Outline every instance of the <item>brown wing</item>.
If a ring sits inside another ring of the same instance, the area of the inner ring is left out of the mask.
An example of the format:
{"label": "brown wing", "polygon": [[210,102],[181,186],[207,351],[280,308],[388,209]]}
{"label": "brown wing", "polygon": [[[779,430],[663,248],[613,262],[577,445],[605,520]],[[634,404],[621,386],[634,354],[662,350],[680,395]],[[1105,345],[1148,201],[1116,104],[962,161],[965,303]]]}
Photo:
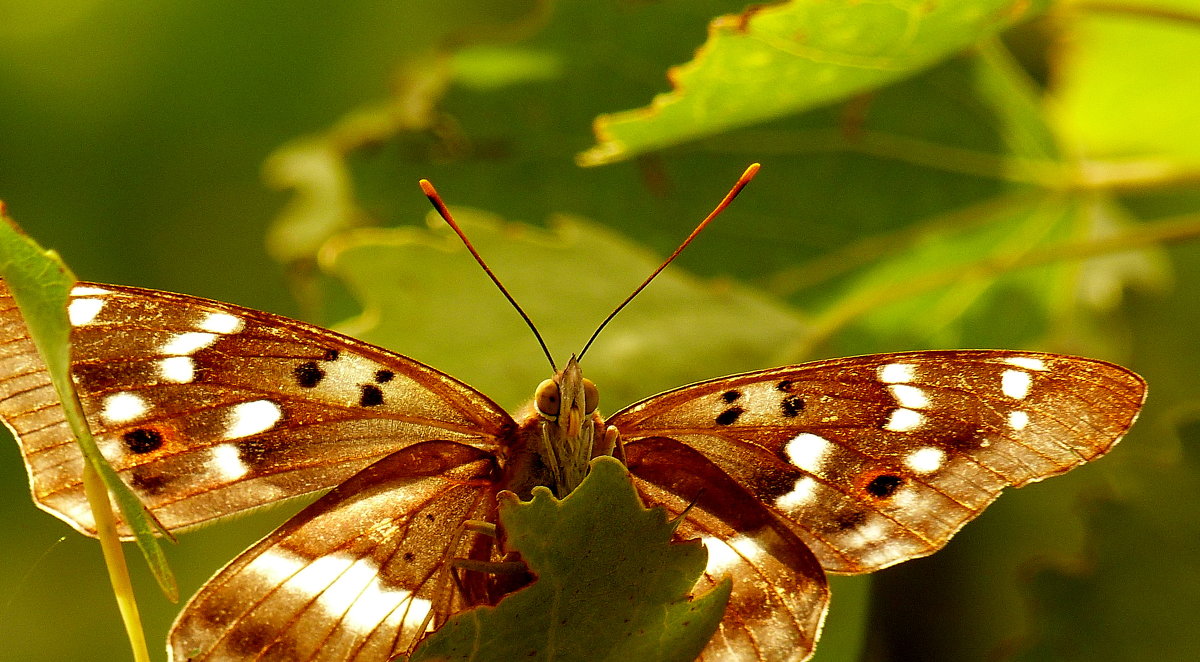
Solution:
{"label": "brown wing", "polygon": [[[829,593],[823,569],[806,545],[762,503],[699,452],[674,439],[658,437],[638,439],[624,446],[628,465],[646,505],[662,505],[673,515],[688,512],[676,534],[685,539],[701,538],[708,551],[708,565],[695,590],[700,593],[727,577],[733,581],[732,593],[722,623],[701,654],[701,661],[758,660],[777,662],[797,662],[809,658],[815,646],[828,605]],[[682,494],[694,495],[688,500]]]}
{"label": "brown wing", "polygon": [[461,526],[465,520],[494,518],[497,465],[492,454],[456,442],[434,441],[412,445],[380,460],[331,491],[218,572],[189,602],[173,626],[168,640],[172,660],[202,661],[264,659],[298,662],[311,660],[384,661],[407,650],[451,614],[468,606],[453,582],[447,559],[468,557],[475,536],[462,535]]}
{"label": "brown wing", "polygon": [[[979,514],[1007,486],[1019,486],[1061,473],[1107,452],[1133,423],[1145,398],[1145,382],[1129,370],[1101,361],[1057,355],[1009,351],[933,351],[836,359],[734,376],[696,384],[649,398],[613,415],[607,422],[620,430],[628,452],[651,439],[670,438],[697,450],[756,498],[805,541],[827,571],[867,572],[938,550],[965,523]],[[696,499],[696,492],[683,492],[683,499]],[[631,472],[640,476],[642,470],[630,462]]]}
{"label": "brown wing", "polygon": [[[338,484],[372,462],[410,444],[431,439],[451,440],[490,450],[514,426],[510,417],[487,397],[448,376],[415,361],[327,330],[274,315],[193,297],[127,287],[80,283],[73,291],[68,314],[73,325],[73,372],[90,424],[104,455],[165,526],[175,529]],[[95,529],[80,483],[82,460],[47,374],[6,286],[0,281],[0,415],[19,440],[37,504],[86,534]]]}

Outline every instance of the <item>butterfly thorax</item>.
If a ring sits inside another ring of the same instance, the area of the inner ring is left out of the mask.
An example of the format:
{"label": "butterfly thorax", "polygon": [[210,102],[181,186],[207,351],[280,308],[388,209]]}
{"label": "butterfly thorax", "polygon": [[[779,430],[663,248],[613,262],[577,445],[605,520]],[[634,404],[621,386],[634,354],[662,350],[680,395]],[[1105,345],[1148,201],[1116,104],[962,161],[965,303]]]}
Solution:
{"label": "butterfly thorax", "polygon": [[597,440],[604,440],[602,420],[596,411],[598,403],[598,392],[594,384],[585,378],[576,359],[572,357],[565,368],[538,385],[530,412],[519,418],[519,427],[505,464],[504,488],[514,492],[523,498],[528,498],[533,488],[540,485],[551,488],[558,497],[564,497],[577,487],[587,473],[588,464],[594,456],[611,452],[611,448],[597,448]]}

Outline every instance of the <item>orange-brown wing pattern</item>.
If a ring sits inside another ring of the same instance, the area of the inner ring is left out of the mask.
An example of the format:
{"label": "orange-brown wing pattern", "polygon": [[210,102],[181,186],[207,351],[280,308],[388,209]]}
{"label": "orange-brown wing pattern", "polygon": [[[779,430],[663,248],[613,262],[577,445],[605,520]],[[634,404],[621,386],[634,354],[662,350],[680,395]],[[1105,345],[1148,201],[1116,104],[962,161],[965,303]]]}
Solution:
{"label": "orange-brown wing pattern", "polygon": [[[660,505],[676,516],[687,512],[676,533],[684,539],[699,538],[708,550],[708,565],[695,590],[701,593],[727,577],[733,581],[730,601],[721,624],[699,658],[705,662],[746,661],[797,662],[808,658],[815,646],[830,598],[825,575],[816,558],[803,542],[748,491],[700,453],[674,439],[658,437],[635,440],[624,446],[628,465],[644,501],[649,505]],[[680,494],[694,495],[685,499]]]}
{"label": "orange-brown wing pattern", "polygon": [[[72,324],[73,372],[91,426],[103,454],[164,525],[175,529],[337,484],[378,459],[411,444],[434,439],[456,441],[492,451],[514,425],[508,414],[479,392],[423,364],[333,332],[271,314],[192,297],[134,288],[81,283],[74,288],[68,312]],[[19,439],[37,504],[83,532],[92,533],[94,524],[80,482],[82,461],[48,376],[7,288],[0,281],[0,415]]]}
{"label": "orange-brown wing pattern", "polygon": [[628,449],[645,439],[668,438],[697,450],[760,501],[810,547],[825,569],[838,572],[866,572],[936,551],[965,523],[979,514],[1005,487],[1022,485],[1066,471],[1108,451],[1133,423],[1145,398],[1144,380],[1126,369],[1097,360],[1029,352],[980,350],[917,352],[836,359],[728,377],[688,386],[650,398],[613,415],[607,422],[619,429]]}
{"label": "orange-brown wing pattern", "polygon": [[261,660],[384,661],[407,650],[428,632],[468,605],[454,584],[448,559],[468,557],[474,537],[460,529],[464,521],[494,518],[497,465],[491,454],[461,443],[434,441],[411,445],[373,464],[308,507],[216,574],[190,601],[174,624],[168,643],[172,661]]}

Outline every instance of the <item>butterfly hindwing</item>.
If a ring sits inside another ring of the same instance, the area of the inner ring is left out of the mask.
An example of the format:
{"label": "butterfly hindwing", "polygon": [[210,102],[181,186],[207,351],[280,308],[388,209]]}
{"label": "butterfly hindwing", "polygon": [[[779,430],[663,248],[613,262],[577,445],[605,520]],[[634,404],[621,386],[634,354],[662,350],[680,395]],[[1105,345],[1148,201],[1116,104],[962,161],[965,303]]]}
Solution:
{"label": "butterfly hindwing", "polygon": [[[902,353],[828,360],[711,380],[654,396],[613,415],[607,422],[619,430],[628,450],[649,439],[669,438],[697,450],[789,525],[812,550],[826,570],[840,572],[866,572],[936,551],[1008,486],[1018,486],[1066,471],[1109,450],[1131,425],[1145,397],[1145,382],[1126,369],[1101,361],[1039,353],[995,351],[938,351]],[[631,461],[632,473],[642,471]]]}
{"label": "butterfly hindwing", "polygon": [[683,516],[675,533],[680,539],[700,539],[708,551],[708,563],[696,590],[704,590],[727,578],[732,581],[732,591],[725,618],[699,658],[705,662],[719,660],[805,660],[815,646],[828,605],[829,593],[824,571],[808,547],[794,533],[751,494],[702,454],[672,438],[652,437],[629,442],[623,451],[644,503],[662,506],[673,516]]}
{"label": "butterfly hindwing", "polygon": [[[441,438],[492,450],[515,423],[502,409],[477,391],[423,364],[333,332],[271,314],[197,298],[137,288],[82,283],[74,288],[68,312],[72,325],[73,373],[92,430],[105,457],[167,528],[175,529],[338,484],[374,461],[414,442]],[[0,346],[0,415],[18,437],[38,504],[86,534],[94,530],[80,481],[82,459],[44,367],[4,284],[0,281],[0,333],[9,340]]]}
{"label": "butterfly hindwing", "polygon": [[405,651],[428,631],[442,624],[450,614],[470,606],[454,583],[448,559],[470,557],[473,538],[461,529],[465,521],[493,518],[499,467],[490,453],[456,442],[432,441],[411,445],[369,466],[301,512],[216,574],[189,602],[172,628],[169,646],[174,660],[193,662],[242,659],[381,661]]}

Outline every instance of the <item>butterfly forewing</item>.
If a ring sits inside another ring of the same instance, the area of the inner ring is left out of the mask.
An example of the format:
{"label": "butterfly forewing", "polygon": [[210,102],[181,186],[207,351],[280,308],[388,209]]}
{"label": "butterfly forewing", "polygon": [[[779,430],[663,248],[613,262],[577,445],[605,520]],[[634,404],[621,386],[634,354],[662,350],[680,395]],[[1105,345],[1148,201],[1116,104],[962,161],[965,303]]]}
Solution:
{"label": "butterfly forewing", "polygon": [[[129,287],[81,284],[73,290],[69,310],[72,325],[73,373],[91,426],[102,452],[165,526],[174,529],[338,484],[374,461],[412,443],[432,439],[452,440],[491,450],[514,425],[510,417],[488,398],[432,368],[348,337],[279,316],[197,298]],[[47,374],[8,291],[0,281],[0,331],[8,341],[0,346],[0,414],[19,439],[37,503],[82,531],[91,533],[94,525],[80,485],[81,458]]]}
{"label": "butterfly forewing", "polygon": [[795,529],[828,571],[863,573],[935,551],[1008,486],[1018,486],[1066,471],[1111,449],[1132,423],[1145,397],[1145,383],[1132,372],[1105,362],[1057,355],[1001,351],[937,351],[902,353],[829,360],[728,377],[684,387],[640,402],[612,416],[607,423],[618,428],[628,448],[645,439],[670,438],[699,451]]}
{"label": "butterfly forewing", "polygon": [[218,573],[187,605],[172,629],[170,647],[174,661],[265,659],[302,660],[381,661],[405,651],[428,631],[444,622],[450,614],[469,606],[455,586],[447,560],[470,556],[473,537],[462,534],[463,521],[493,518],[498,465],[488,452],[454,442],[432,441],[409,446],[368,467],[314,503]]}

